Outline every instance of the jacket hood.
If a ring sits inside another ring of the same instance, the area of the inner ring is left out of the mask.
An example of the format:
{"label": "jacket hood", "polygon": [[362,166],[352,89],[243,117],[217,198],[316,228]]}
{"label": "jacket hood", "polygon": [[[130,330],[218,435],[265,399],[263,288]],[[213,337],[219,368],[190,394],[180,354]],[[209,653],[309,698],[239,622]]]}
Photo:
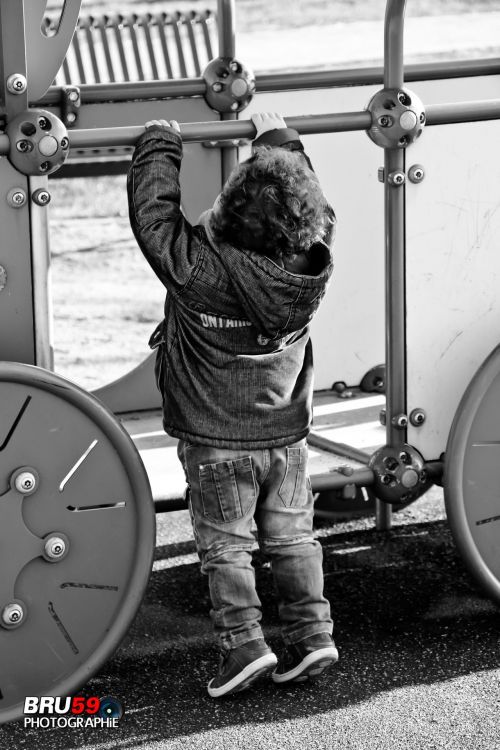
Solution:
{"label": "jacket hood", "polygon": [[209,243],[230,276],[236,294],[250,322],[256,327],[260,334],[269,339],[278,339],[301,330],[308,325],[315,313],[326,291],[333,269],[330,248],[323,242],[315,243],[309,252],[314,260],[314,275],[293,272],[282,267],[268,257],[252,251],[242,250],[228,243],[220,242],[215,239],[212,227],[212,210],[208,210],[201,215],[198,222],[205,230]]}

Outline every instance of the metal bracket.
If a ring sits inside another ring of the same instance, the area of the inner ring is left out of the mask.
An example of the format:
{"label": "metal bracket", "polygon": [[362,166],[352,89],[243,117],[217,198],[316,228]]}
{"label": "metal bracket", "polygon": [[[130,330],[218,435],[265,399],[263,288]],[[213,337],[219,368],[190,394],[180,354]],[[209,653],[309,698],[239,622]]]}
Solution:
{"label": "metal bracket", "polygon": [[219,149],[229,148],[240,147],[248,145],[252,142],[248,139],[231,139],[233,140],[210,141],[206,141],[202,142],[202,147],[209,149],[214,149],[221,148]]}
{"label": "metal bracket", "polygon": [[61,118],[65,126],[68,128],[74,127],[78,119],[79,109],[81,105],[81,97],[80,88],[76,86],[61,86]]}

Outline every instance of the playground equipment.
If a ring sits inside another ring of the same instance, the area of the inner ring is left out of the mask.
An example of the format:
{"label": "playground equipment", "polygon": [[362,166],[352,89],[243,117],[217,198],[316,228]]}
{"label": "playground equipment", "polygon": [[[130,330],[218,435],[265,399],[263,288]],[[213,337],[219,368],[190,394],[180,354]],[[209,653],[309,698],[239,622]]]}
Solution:
{"label": "playground equipment", "polygon": [[[81,3],[66,2],[54,35],[44,34],[43,0],[0,4],[1,100],[4,131],[0,136],[0,223],[0,358],[0,632],[0,722],[20,717],[25,695],[66,695],[75,692],[110,657],[134,616],[146,585],[154,543],[154,510],[147,475],[135,447],[112,413],[157,406],[151,358],[122,379],[97,391],[98,399],[51,372],[52,368],[47,211],[50,193],[47,175],[78,150],[132,148],[146,119],[176,115],[186,147],[183,174],[188,217],[195,218],[214,198],[254,132],[250,119],[236,119],[238,111],[279,110],[302,135],[315,137],[305,143],[322,181],[326,150],[333,159],[344,196],[333,197],[344,227],[354,226],[364,189],[376,190],[376,174],[384,186],[385,262],[373,246],[373,235],[381,226],[382,205],[373,200],[380,223],[369,224],[364,245],[346,234],[338,240],[348,247],[349,273],[364,264],[369,271],[357,274],[359,302],[379,303],[385,291],[386,314],[367,335],[351,322],[348,344],[327,318],[331,311],[326,305],[315,328],[317,337],[345,366],[345,377],[331,376],[341,368],[325,356],[317,369],[320,384],[335,380],[357,385],[384,356],[379,347],[385,330],[386,445],[369,455],[342,447],[354,466],[312,477],[314,491],[368,486],[376,494],[378,528],[389,528],[391,506],[411,501],[434,482],[444,482],[448,518],[458,547],[473,574],[493,598],[500,600],[498,424],[500,371],[497,238],[500,234],[497,192],[499,170],[487,160],[486,144],[495,140],[500,100],[490,97],[500,68],[492,61],[414,66],[403,75],[404,0],[387,0],[384,70],[254,75],[235,55],[232,2],[219,0],[219,57],[208,65],[203,76],[180,80],[99,83],[49,88],[68,49]],[[332,93],[352,108],[324,114]],[[200,161],[212,178],[208,189],[197,177]],[[179,508],[179,502],[156,503],[156,511]],[[306,89],[310,115],[298,114]],[[353,319],[360,304],[343,300]],[[356,345],[357,335],[369,340],[362,354]],[[380,391],[381,370],[375,367],[374,387]],[[443,94],[457,95],[459,99],[442,105]],[[361,91],[367,108],[354,110]],[[384,166],[376,168],[381,147],[384,152]],[[418,93],[406,85],[415,81]],[[361,162],[369,166],[361,177]]]}

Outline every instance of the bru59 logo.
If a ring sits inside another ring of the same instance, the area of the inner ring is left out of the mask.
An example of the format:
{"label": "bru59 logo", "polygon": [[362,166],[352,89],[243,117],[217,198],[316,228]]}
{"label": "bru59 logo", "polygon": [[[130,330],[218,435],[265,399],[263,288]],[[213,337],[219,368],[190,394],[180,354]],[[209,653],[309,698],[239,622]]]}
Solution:
{"label": "bru59 logo", "polygon": [[73,727],[118,727],[119,722],[123,715],[124,711],[122,704],[115,698],[111,696],[101,698],[94,696],[86,697],[80,696],[66,697],[40,696],[25,697],[24,708],[24,726],[36,728]]}

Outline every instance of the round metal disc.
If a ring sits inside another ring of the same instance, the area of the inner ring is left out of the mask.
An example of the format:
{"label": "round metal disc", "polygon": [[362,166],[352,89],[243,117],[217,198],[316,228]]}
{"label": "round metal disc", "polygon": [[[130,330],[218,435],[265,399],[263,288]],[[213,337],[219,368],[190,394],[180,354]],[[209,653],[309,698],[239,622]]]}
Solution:
{"label": "round metal disc", "polygon": [[109,410],[91,395],[60,377],[39,368],[15,363],[0,363],[0,723],[22,716],[25,696],[70,696],[80,689],[114,652],[135,616],[148,581],[155,541],[155,516],[149,483],[141,460],[132,440]]}
{"label": "round metal disc", "polygon": [[493,598],[500,601],[500,347],[494,350],[475,375],[466,391],[458,409],[451,430],[446,451],[444,486],[446,509],[451,529],[458,548],[472,574]]}

